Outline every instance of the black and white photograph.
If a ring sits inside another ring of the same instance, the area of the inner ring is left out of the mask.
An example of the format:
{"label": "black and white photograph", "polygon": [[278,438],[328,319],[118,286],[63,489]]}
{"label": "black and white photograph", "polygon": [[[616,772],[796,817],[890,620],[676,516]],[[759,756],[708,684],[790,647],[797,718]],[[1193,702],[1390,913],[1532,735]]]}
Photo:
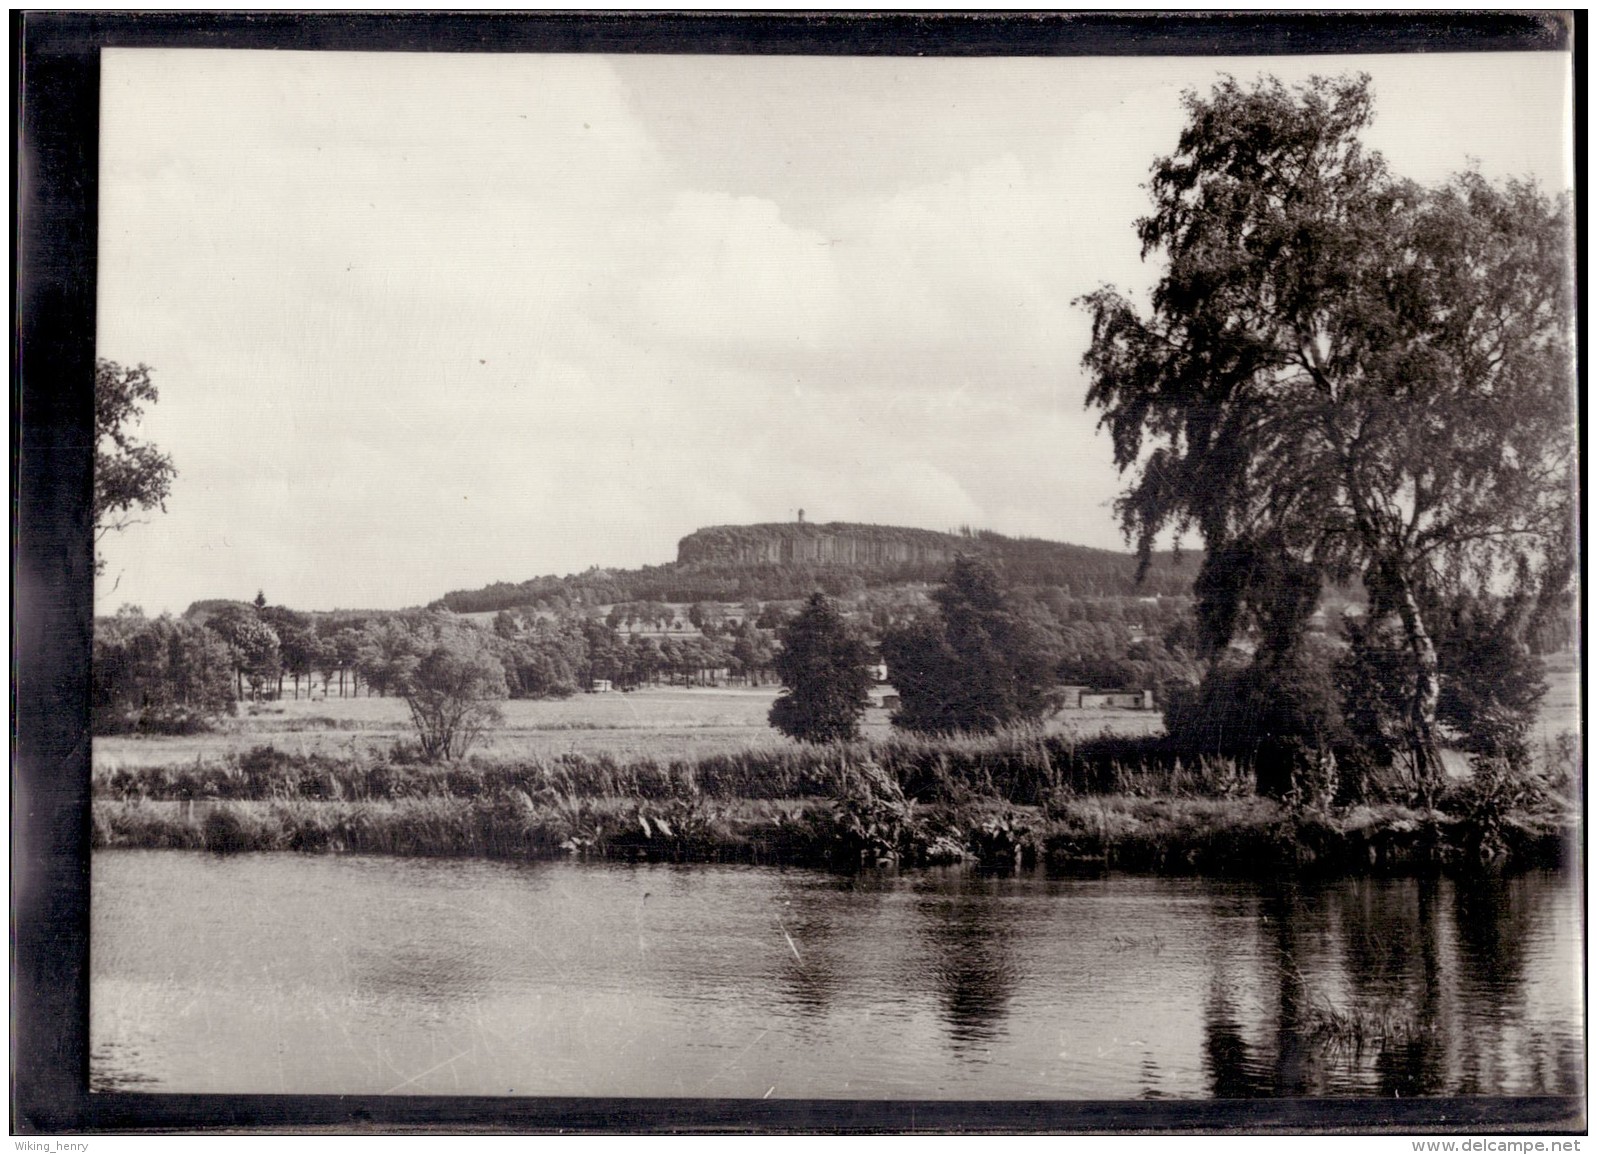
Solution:
{"label": "black and white photograph", "polygon": [[86,1069],[92,1094],[902,1101],[1581,1100],[1586,1092],[1574,78],[1570,51],[1085,56],[451,52],[106,47],[99,61]]}

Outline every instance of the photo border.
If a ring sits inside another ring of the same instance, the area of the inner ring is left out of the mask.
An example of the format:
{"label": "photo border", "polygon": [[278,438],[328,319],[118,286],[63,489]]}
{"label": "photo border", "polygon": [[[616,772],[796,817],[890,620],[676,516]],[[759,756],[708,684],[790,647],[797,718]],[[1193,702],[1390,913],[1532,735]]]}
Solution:
{"label": "photo border", "polygon": [[[105,47],[458,52],[563,52],[901,56],[1199,56],[1492,51],[1571,51],[1575,76],[1577,262],[1584,287],[1585,13],[1572,13],[1104,14],[675,14],[12,13],[13,336],[12,341],[12,1134],[179,1132],[461,1133],[466,1132],[1045,1133],[1584,1132],[1585,1097],[1096,1101],[723,1100],[144,1094],[88,1091],[90,768],[88,669],[93,634],[91,487],[96,299],[99,53]],[[1585,381],[1585,313],[1579,318],[1579,380]],[[1584,525],[1584,445],[1579,472]]]}

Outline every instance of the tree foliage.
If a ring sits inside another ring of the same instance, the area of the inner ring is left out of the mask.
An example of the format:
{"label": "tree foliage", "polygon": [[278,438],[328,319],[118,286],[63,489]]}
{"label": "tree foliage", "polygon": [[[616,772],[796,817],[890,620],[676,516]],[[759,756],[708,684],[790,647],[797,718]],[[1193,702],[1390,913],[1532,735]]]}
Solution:
{"label": "tree foliage", "polygon": [[831,602],[822,593],[813,594],[801,612],[776,631],[781,648],[774,658],[775,670],[785,689],[772,706],[769,717],[772,726],[788,736],[813,744],[857,739],[860,719],[868,705],[870,651],[849,629]]}
{"label": "tree foliage", "polygon": [[126,732],[153,733],[183,733],[207,728],[217,717],[235,711],[233,653],[220,637],[196,624],[164,616],[150,620],[135,608],[126,608],[114,617],[95,620],[92,662],[92,727],[95,734]]}
{"label": "tree foliage", "polygon": [[359,662],[369,684],[404,697],[425,759],[442,762],[463,757],[485,730],[503,719],[497,702],[508,695],[504,666],[493,650],[494,636],[489,632],[430,615],[389,618],[368,629]]}
{"label": "tree foliage", "polygon": [[1335,663],[1324,641],[1298,644],[1285,651],[1246,659],[1232,651],[1213,662],[1198,685],[1172,685],[1166,689],[1163,711],[1166,730],[1179,748],[1201,756],[1226,756],[1253,770],[1258,792],[1278,799],[1312,792],[1325,801],[1342,786],[1348,798],[1362,798],[1366,792],[1356,773],[1344,785],[1336,774],[1337,759],[1347,762],[1352,753]]}
{"label": "tree foliage", "polygon": [[159,397],[148,367],[142,364],[129,368],[105,359],[97,359],[95,382],[95,449],[92,511],[97,541],[107,533],[133,523],[137,513],[163,507],[176,472],[170,457],[132,435],[147,405],[155,403]]}
{"label": "tree foliage", "polygon": [[939,613],[886,632],[881,645],[891,680],[902,701],[893,723],[904,729],[923,732],[989,732],[1012,723],[1038,719],[1052,709],[1053,670],[1041,632],[1012,609],[991,567],[977,558],[961,557],[954,562],[944,585],[932,595]]}
{"label": "tree foliage", "polygon": [[281,670],[281,644],[276,631],[262,619],[254,605],[233,603],[224,606],[205,620],[205,627],[220,636],[230,647],[241,693],[245,682],[249,685],[252,696],[259,698],[268,685],[275,685]]}
{"label": "tree foliage", "polygon": [[463,757],[485,729],[503,720],[496,700],[507,696],[502,667],[481,642],[464,633],[440,638],[409,663],[399,687],[409,707],[425,757],[432,761]]}
{"label": "tree foliage", "polygon": [[[1572,549],[1573,443],[1569,205],[1524,182],[1495,185],[1473,172],[1431,189],[1395,177],[1358,139],[1374,111],[1368,77],[1314,80],[1295,90],[1269,79],[1249,89],[1227,79],[1206,96],[1186,94],[1188,121],[1174,153],[1153,165],[1152,212],[1137,224],[1145,258],[1160,253],[1166,264],[1147,315],[1109,286],[1082,299],[1093,318],[1089,404],[1101,407],[1119,468],[1133,475],[1118,512],[1145,559],[1163,531],[1197,531],[1206,545],[1207,643],[1219,645],[1245,605],[1262,612],[1278,593],[1252,584],[1250,572],[1276,580],[1295,567],[1294,590],[1307,590],[1311,573],[1364,579],[1374,620],[1391,620],[1409,653],[1412,681],[1402,690],[1403,742],[1420,780],[1434,780],[1440,676],[1433,624],[1424,611],[1445,592],[1499,590],[1515,573],[1543,589],[1567,580]],[[1273,571],[1237,569],[1239,558],[1285,558]]]}
{"label": "tree foliage", "polygon": [[[1523,598],[1456,597],[1441,605],[1427,608],[1429,618],[1436,623],[1438,666],[1442,675],[1437,719],[1459,746],[1477,759],[1506,762],[1514,770],[1524,770],[1529,758],[1529,735],[1547,685],[1541,661],[1531,653],[1526,637],[1531,617]],[[1377,761],[1390,763],[1401,750],[1406,719],[1399,707],[1402,688],[1414,681],[1413,656],[1392,622],[1349,622],[1349,649],[1339,664],[1338,675],[1348,707],[1348,723]]]}

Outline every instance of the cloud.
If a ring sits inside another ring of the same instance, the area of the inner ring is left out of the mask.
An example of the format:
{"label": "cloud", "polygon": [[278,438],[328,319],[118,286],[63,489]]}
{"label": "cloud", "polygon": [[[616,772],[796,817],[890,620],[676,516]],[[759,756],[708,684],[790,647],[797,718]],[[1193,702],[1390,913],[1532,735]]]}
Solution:
{"label": "cloud", "polygon": [[778,205],[768,200],[713,191],[687,190],[678,193],[661,218],[631,222],[627,244],[638,271],[634,323],[640,342],[664,340],[738,352],[757,346],[802,347],[824,340],[832,328],[838,301],[837,274],[826,237],[784,222]]}

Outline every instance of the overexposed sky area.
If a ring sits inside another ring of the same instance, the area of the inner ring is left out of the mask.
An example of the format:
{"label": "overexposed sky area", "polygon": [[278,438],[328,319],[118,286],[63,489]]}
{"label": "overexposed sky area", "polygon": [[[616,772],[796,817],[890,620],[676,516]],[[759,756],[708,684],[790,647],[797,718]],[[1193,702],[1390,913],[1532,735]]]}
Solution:
{"label": "overexposed sky area", "polygon": [[179,613],[196,598],[254,596],[305,609],[402,607],[494,581],[672,560],[679,537],[705,525],[807,518],[990,530],[1119,548],[1110,447],[1083,406],[1088,320],[1071,300],[1105,282],[1143,291],[1160,271],[1141,262],[1133,227],[1151,162],[1172,150],[1183,121],[1180,94],[1217,78],[1369,71],[1378,114],[1368,138],[1398,172],[1430,183],[1475,162],[1489,177],[1533,176],[1550,190],[1571,184],[1570,57],[1557,53],[1294,58],[951,59],[377,54],[112,49],[103,53],[98,353],[152,366],[161,397],[142,427],[179,469],[166,512],[107,539],[98,613],[129,603]]}

